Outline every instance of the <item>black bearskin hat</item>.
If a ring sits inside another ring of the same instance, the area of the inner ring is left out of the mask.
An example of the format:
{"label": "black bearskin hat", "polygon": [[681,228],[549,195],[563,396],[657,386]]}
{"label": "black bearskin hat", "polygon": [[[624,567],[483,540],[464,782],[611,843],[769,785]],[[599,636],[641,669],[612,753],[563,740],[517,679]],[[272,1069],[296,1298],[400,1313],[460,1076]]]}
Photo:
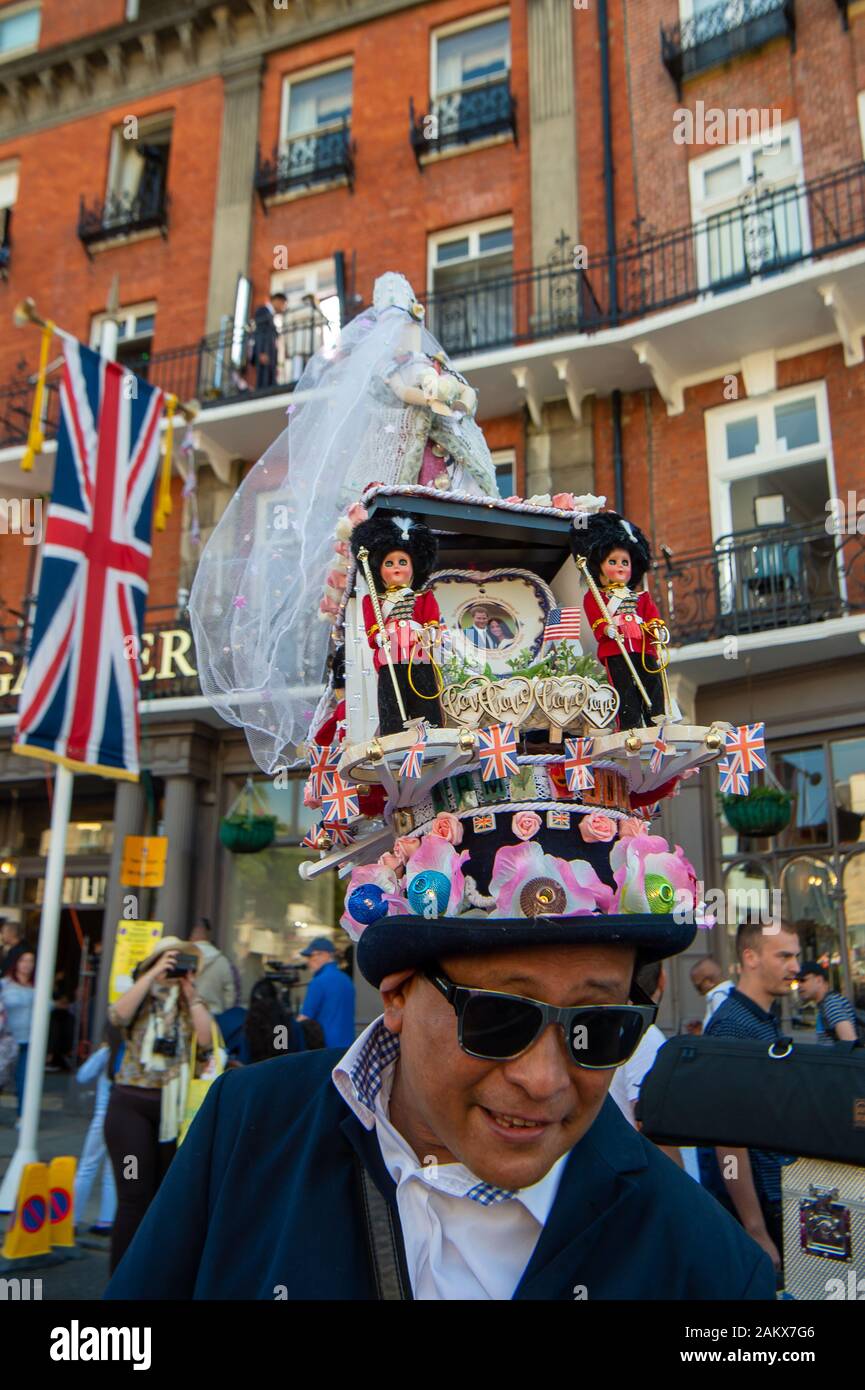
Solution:
{"label": "black bearskin hat", "polygon": [[352,552],[356,560],[360,549],[364,547],[369,551],[369,564],[378,588],[381,584],[380,567],[387,555],[396,550],[403,550],[410,556],[413,566],[412,588],[417,591],[426,586],[436,562],[438,547],[434,534],[426,525],[409,516],[380,514],[358,524],[353,530],[350,541]]}
{"label": "black bearskin hat", "polygon": [[593,514],[583,519],[583,524],[573,523],[569,537],[571,552],[574,558],[585,557],[589,573],[597,583],[600,579],[600,568],[603,561],[613,549],[621,548],[627,551],[632,561],[631,585],[635,589],[639,588],[652,563],[651,549],[648,540],[640,529],[614,512],[605,511]]}

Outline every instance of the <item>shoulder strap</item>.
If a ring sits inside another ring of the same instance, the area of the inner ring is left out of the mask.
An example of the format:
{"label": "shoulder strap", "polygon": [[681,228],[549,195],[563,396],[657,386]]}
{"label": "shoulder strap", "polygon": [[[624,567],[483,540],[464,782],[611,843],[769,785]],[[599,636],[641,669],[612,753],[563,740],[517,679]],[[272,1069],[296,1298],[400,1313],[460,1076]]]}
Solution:
{"label": "shoulder strap", "polygon": [[401,1264],[392,1210],[362,1163],[358,1158],[356,1164],[368,1246],[375,1279],[377,1299],[391,1301],[406,1300],[412,1296],[407,1291],[404,1273]]}

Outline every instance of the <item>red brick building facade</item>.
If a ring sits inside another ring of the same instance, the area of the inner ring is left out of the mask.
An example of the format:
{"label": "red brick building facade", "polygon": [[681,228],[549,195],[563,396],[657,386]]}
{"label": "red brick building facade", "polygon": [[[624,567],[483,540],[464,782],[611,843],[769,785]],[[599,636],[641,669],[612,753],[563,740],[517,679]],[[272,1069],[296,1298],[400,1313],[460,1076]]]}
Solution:
{"label": "red brick building facade", "polygon": [[[293,381],[321,337],[369,302],[377,274],[400,269],[426,302],[428,323],[480,392],[480,418],[507,492],[596,491],[648,532],[660,561],[652,586],[674,632],[673,674],[681,706],[699,722],[766,719],[774,773],[794,797],[791,824],[774,839],[736,836],[718,815],[708,778],[666,806],[663,822],[712,882],[780,889],[786,910],[847,989],[865,990],[865,743],[862,701],[865,564],[860,531],[827,532],[830,499],[861,495],[865,381],[865,4],[860,0],[606,0],[510,0],[223,1],[172,8],[155,0],[67,4],[0,5],[0,199],[4,230],[0,311],[27,297],[65,329],[94,344],[107,309],[120,321],[120,355],[136,370],[201,407],[194,425],[195,494],[184,500],[178,472],[169,527],[156,538],[151,584],[143,750],[150,776],[143,788],[76,783],[76,823],[107,827],[78,836],[68,898],[91,935],[109,937],[123,897],[116,875],[123,835],[163,824],[173,845],[167,885],[139,909],[179,928],[204,911],[238,955],[281,954],[284,922],[262,912],[263,884],[274,881],[299,920],[331,925],[331,888],[297,888],[303,816],[295,789],[281,793],[279,847],[243,866],[218,850],[217,825],[252,769],[245,746],[198,699],[184,608],[199,549],[246,470],[280,431]],[[22,831],[45,789],[8,749],[38,548],[7,534],[0,541],[0,598],[5,606],[2,784],[7,847],[16,869],[5,896],[33,926],[44,845]],[[49,491],[57,391],[48,391],[46,448],[29,477],[20,472],[39,338],[30,327],[0,337],[0,473],[7,498]],[[276,370],[266,381],[248,364],[243,324],[280,287],[290,295]],[[669,1019],[681,1021],[698,1003],[682,979],[675,980]]]}

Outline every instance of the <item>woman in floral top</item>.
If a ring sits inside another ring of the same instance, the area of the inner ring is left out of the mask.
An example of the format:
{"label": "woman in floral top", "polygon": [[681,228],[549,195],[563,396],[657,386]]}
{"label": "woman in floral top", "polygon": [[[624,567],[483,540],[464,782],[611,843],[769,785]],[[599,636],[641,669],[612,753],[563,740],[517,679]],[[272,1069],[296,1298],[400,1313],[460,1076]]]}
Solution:
{"label": "woman in floral top", "polygon": [[195,1035],[197,1061],[206,1062],[212,1047],[212,1022],[210,1013],[196,992],[196,971],[172,977],[180,953],[200,958],[195,946],[173,937],[163,938],[155,952],[137,968],[135,982],[108,1010],[109,1021],[123,1031],[125,1042],[123,1062],[116,1075],[105,1122],[105,1136],[115,1176],[118,1204],[112,1235],[110,1267],[113,1271],[132,1239],[174,1155],[190,1077],[191,1044]]}

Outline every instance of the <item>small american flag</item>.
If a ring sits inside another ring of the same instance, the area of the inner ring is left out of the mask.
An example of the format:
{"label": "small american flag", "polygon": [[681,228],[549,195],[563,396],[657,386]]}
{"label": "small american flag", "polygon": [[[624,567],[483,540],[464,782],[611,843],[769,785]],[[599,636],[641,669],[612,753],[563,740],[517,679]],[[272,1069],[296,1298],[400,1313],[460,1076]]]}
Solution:
{"label": "small american flag", "polygon": [[723,794],[748,795],[750,785],[749,776],[740,769],[738,758],[734,756],[733,758],[726,758],[718,762],[718,769],[720,777],[720,789]]}
{"label": "small american flag", "polygon": [[344,783],[336,771],[324,774],[321,800],[324,811],[324,823],[329,828],[332,822],[348,820],[359,815],[358,795],[356,786]]}
{"label": "small american flag", "polygon": [[417,737],[400,765],[399,776],[411,779],[419,779],[422,774],[424,756],[427,739],[427,730],[424,723],[417,728]]}
{"label": "small american flag", "polygon": [[512,755],[516,753],[516,738],[513,724],[498,724],[477,731],[479,743],[479,758],[481,763],[482,779],[488,781],[494,778],[504,778],[508,773],[518,774],[519,766]]}
{"label": "small american flag", "polygon": [[589,738],[565,739],[565,745],[568,757],[563,764],[569,791],[593,789],[594,785],[594,776],[589,766],[593,749],[593,739]]}
{"label": "small american flag", "polygon": [[571,607],[561,608],[556,607],[550,610],[544,631],[543,642],[552,642],[572,640],[579,640],[581,624],[581,614],[579,609]]}
{"label": "small american flag", "polygon": [[732,732],[726,734],[725,750],[728,757],[732,755],[733,760],[739,767],[741,772],[748,774],[756,770],[766,769],[765,752],[765,724],[761,723],[739,726]]}
{"label": "small american flag", "polygon": [[653,773],[657,773],[662,765],[664,757],[669,753],[669,747],[665,738],[665,729],[659,728],[650,761],[650,769]]}

